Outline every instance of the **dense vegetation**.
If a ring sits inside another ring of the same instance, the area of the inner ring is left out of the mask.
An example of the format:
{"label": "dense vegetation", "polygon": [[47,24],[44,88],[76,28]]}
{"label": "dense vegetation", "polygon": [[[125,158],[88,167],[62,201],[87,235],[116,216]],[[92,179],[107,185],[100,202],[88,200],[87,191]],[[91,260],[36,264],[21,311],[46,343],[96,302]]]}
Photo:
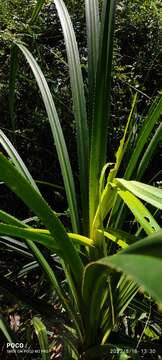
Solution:
{"label": "dense vegetation", "polygon": [[[125,0],[81,1],[74,0],[36,1],[20,1],[0,0],[0,98],[1,102],[0,159],[1,202],[0,219],[1,274],[0,283],[2,294],[0,298],[1,310],[0,322],[2,354],[5,359],[22,358],[59,359],[162,359],[162,317],[160,312],[162,300],[161,277],[162,238],[161,221],[162,198],[160,165],[162,129],[160,118],[162,112],[161,83],[161,1],[147,0]],[[22,344],[22,351],[18,348],[11,348],[16,344]]]}

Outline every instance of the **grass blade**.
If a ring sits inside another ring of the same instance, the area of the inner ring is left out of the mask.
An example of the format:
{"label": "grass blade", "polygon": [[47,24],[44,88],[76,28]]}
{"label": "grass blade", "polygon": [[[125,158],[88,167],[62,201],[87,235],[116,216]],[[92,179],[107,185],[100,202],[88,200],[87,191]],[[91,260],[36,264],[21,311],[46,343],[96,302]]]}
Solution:
{"label": "grass blade", "polygon": [[88,69],[89,91],[89,117],[91,120],[92,116],[92,111],[94,94],[96,78],[97,64],[98,59],[99,41],[99,32],[100,28],[99,13],[99,7],[98,0],[85,0],[86,25],[87,29],[87,34],[88,56]]}
{"label": "grass blade", "polygon": [[119,316],[123,315],[124,312],[126,308],[127,308],[134,298],[138,291],[139,290],[137,284],[133,281],[129,280],[126,276],[121,276],[117,286],[116,290],[114,294],[114,299],[118,297],[118,300],[116,305],[117,309],[116,308],[117,313]]}
{"label": "grass blade", "polygon": [[38,338],[40,348],[41,352],[41,360],[48,360],[50,359],[49,354],[49,348],[48,341],[47,330],[45,326],[41,320],[37,317],[34,317],[32,320],[32,324],[35,330],[36,334]]}
{"label": "grass blade", "polygon": [[63,0],[55,0],[55,5],[58,13],[62,28],[64,36],[67,54],[69,67],[70,78],[72,94],[74,113],[76,127],[77,141],[78,160],[80,175],[80,182],[81,196],[83,219],[84,232],[87,233],[88,231],[88,184],[89,162],[89,138],[87,121],[86,106],[84,91],[84,87],[81,70],[79,55],[75,34],[71,20],[68,12]]}
{"label": "grass blade", "polygon": [[[154,299],[160,303],[162,303],[162,292],[161,281],[162,263],[161,259],[151,256],[144,255],[120,254],[121,255],[116,255],[102,259],[97,262],[102,265],[110,267],[117,271],[123,272],[127,275],[140,286],[142,286]],[[152,244],[153,249],[154,244]]]}
{"label": "grass blade", "polygon": [[[124,176],[125,179],[129,179],[132,177],[138,179],[138,175],[140,180],[149,163],[151,154],[154,150],[155,144],[157,140],[158,139],[155,140],[153,144],[151,144],[146,152],[146,159],[145,157],[146,162],[142,162],[143,167],[140,166],[141,172],[140,174],[139,169],[139,167],[136,172],[136,170],[137,164],[140,157],[144,148],[144,147],[147,143],[152,130],[156,123],[159,118],[162,111],[162,97],[159,98],[153,102],[146,117],[141,130],[137,140],[136,146],[135,146],[131,156],[129,156],[129,161]],[[115,227],[121,227],[125,217],[125,210],[124,206],[121,206],[121,203],[118,199],[114,210],[114,214],[118,214],[115,220]]]}
{"label": "grass blade", "polygon": [[162,122],[158,127],[145,152],[141,160],[137,170],[137,179],[139,180],[143,177],[144,173],[147,168],[149,164],[153,154],[159,142],[162,138]]}
{"label": "grass blade", "polygon": [[107,145],[107,132],[109,124],[110,114],[110,99],[111,77],[112,58],[113,46],[113,36],[115,4],[114,0],[105,0],[103,4],[103,8],[101,21],[100,40],[99,56],[97,69],[96,82],[93,113],[92,128],[91,146],[90,155],[90,170],[89,193],[90,219],[90,229],[91,229],[94,217],[99,201],[99,180],[102,169],[106,161]]}
{"label": "grass blade", "polygon": [[30,21],[30,25],[32,25],[36,20],[39,14],[39,13],[41,10],[46,1],[44,0],[37,0],[37,2],[32,14]]}
{"label": "grass blade", "polygon": [[148,115],[147,116],[142,127],[140,134],[139,134],[137,143],[130,158],[127,168],[125,172],[124,177],[125,179],[129,179],[132,177],[138,162],[140,156],[146,143],[147,143],[152,130],[160,116],[162,112],[162,97],[159,98],[161,99],[156,99],[153,105],[152,105]]}
{"label": "grass blade", "polygon": [[132,134],[132,128],[134,117],[134,113],[136,108],[138,97],[138,93],[136,93],[133,98],[132,104],[128,118],[124,131],[124,133],[119,145],[118,149],[115,155],[116,159],[114,169],[110,170],[110,173],[108,177],[108,181],[110,181],[110,182],[116,177],[117,173],[120,168],[120,166],[126,151],[129,144],[129,141]]}
{"label": "grass blade", "polygon": [[19,155],[15,148],[7,137],[1,129],[0,131],[0,143],[8,155],[11,159],[13,163],[21,174],[28,180],[35,189],[38,193],[39,191],[39,190],[34,180],[28,170],[26,166]]}
{"label": "grass blade", "polygon": [[74,232],[78,232],[79,226],[79,221],[77,205],[75,189],[73,177],[69,157],[66,146],[65,141],[59,120],[58,116],[53,99],[46,80],[40,68],[32,55],[23,44],[17,44],[20,49],[24,55],[30,66],[32,70],[40,90],[42,97],[46,110],[51,128],[58,156],[62,174],[66,193],[71,215],[71,219]]}

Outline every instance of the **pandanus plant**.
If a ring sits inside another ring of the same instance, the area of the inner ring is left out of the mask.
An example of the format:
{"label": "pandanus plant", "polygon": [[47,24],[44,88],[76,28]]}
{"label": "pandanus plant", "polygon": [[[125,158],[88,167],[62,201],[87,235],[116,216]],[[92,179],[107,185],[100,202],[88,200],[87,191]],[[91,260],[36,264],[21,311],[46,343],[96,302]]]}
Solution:
{"label": "pandanus plant", "polygon": [[[64,326],[67,359],[102,359],[107,356],[111,357],[111,350],[115,345],[110,342],[110,335],[118,320],[137,293],[139,287],[151,295],[158,304],[162,302],[161,276],[162,272],[162,231],[156,219],[146,207],[146,202],[157,209],[162,209],[162,189],[140,182],[148,166],[155,149],[162,135],[162,125],[156,126],[162,110],[162,100],[160,94],[153,102],[147,114],[142,120],[142,125],[136,136],[136,143],[132,146],[132,136],[134,129],[136,105],[138,101],[137,93],[134,95],[124,133],[112,163],[110,153],[112,126],[110,120],[111,82],[115,5],[115,0],[103,0],[100,15],[98,0],[85,0],[88,58],[88,99],[85,99],[85,94],[78,49],[74,29],[68,12],[63,0],[54,0],[61,24],[66,46],[76,129],[77,155],[80,190],[80,197],[76,192],[72,169],[65,140],[53,98],[46,80],[38,64],[23,42],[15,41],[12,48],[11,92],[10,110],[12,114],[14,103],[14,84],[16,76],[16,60],[19,50],[23,53],[34,75],[46,109],[58,157],[71,219],[71,232],[69,233],[43,197],[34,180],[14,147],[4,133],[0,131],[0,141],[9,158],[0,153],[0,178],[29,208],[44,224],[44,228],[34,228],[3,211],[0,211],[0,232],[3,243],[10,239],[12,247],[25,242],[23,250],[34,256],[49,281],[49,286],[54,289],[70,321],[68,326]],[[40,249],[40,243],[52,253],[57,254],[67,282],[69,291],[65,292],[57,275]],[[52,312],[48,307],[44,308],[40,299],[24,299],[21,291],[18,296],[36,309],[37,313],[45,317],[52,317]],[[48,348],[47,339],[41,320],[34,318],[33,323],[36,329],[43,329],[40,338],[40,347]],[[8,278],[1,276],[0,285],[15,294],[16,287]],[[31,24],[35,20],[45,1],[38,1],[32,16]],[[134,223],[134,227],[125,226],[125,220],[131,218]],[[10,341],[8,331],[1,325],[2,329]],[[47,351],[43,356],[47,360],[49,356]],[[152,131],[154,133],[150,142]]]}

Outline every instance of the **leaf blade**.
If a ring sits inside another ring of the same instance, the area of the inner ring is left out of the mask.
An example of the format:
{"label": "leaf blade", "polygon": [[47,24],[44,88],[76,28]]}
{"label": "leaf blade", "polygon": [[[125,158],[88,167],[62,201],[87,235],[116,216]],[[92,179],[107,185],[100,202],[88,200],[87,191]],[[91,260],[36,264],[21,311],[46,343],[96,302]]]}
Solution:
{"label": "leaf blade", "polygon": [[9,156],[16,167],[19,171],[32,185],[35,189],[35,190],[39,192],[39,190],[34,180],[28,170],[26,166],[18,153],[16,149],[12,144],[8,138],[0,128],[0,143]]}
{"label": "leaf blade", "polygon": [[97,1],[91,0],[93,1],[85,0],[85,7],[86,21],[87,35],[88,57],[88,78],[89,84],[88,82],[89,88],[89,117],[91,120],[92,112],[93,102],[95,87],[96,77],[97,63],[98,59],[99,41],[99,32],[100,28],[99,13],[99,7],[98,0]]}
{"label": "leaf blade", "polygon": [[47,330],[44,324],[38,317],[34,317],[31,322],[34,328],[38,339],[41,352],[41,359],[44,360],[49,360],[49,348],[48,341]]}
{"label": "leaf blade", "polygon": [[162,138],[162,123],[161,123],[156,130],[156,131],[149,144],[141,160],[137,170],[137,177],[139,181],[143,176],[149,164],[150,160],[151,159],[156,148],[159,142]]}
{"label": "leaf blade", "polygon": [[[94,217],[99,201],[99,180],[102,169],[106,161],[107,145],[107,139],[108,141],[107,132],[108,126],[110,126],[110,99],[111,77],[112,56],[113,48],[113,38],[114,20],[115,4],[114,0],[105,0],[103,4],[103,8],[101,22],[99,55],[98,62],[96,80],[96,87],[95,92],[92,125],[91,147],[90,150],[90,168],[89,191],[89,203],[90,231],[92,226]],[[105,103],[106,105],[106,112],[105,109]]]}
{"label": "leaf blade", "polygon": [[[16,193],[38,216],[42,220],[44,224],[49,230],[51,234],[58,242],[59,246],[63,251],[63,258],[65,262],[70,265],[76,282],[80,282],[81,276],[82,278],[83,265],[80,258],[70,240],[63,226],[54,213],[40,194],[38,194],[32,186],[17,170],[1,153],[0,156],[0,177],[12,191]],[[67,246],[65,250],[65,241]]]}
{"label": "leaf blade", "polygon": [[158,302],[162,303],[162,293],[161,282],[162,264],[161,260],[154,257],[149,256],[137,255],[130,255],[116,255],[100,260],[99,263],[106,266],[109,266],[115,270],[120,272],[124,272],[127,275],[140,286],[144,287],[145,290]]}
{"label": "leaf blade", "polygon": [[126,190],[120,190],[119,189],[118,194],[131,211],[135,217],[135,218],[137,221],[148,235],[156,231],[160,230],[160,227],[151,214],[148,210],[139,199],[130,192]]}
{"label": "leaf blade", "polygon": [[89,137],[87,119],[86,104],[84,92],[84,87],[82,75],[78,48],[76,40],[75,34],[71,20],[65,4],[62,0],[55,0],[55,4],[59,17],[63,31],[66,48],[67,55],[68,59],[70,79],[71,85],[73,104],[75,121],[76,126],[77,144],[78,161],[79,167],[80,179],[81,201],[83,213],[83,218],[84,232],[88,233],[88,184],[89,162]]}
{"label": "leaf blade", "polygon": [[43,101],[45,106],[54,140],[58,156],[62,174],[67,198],[71,213],[71,218],[74,232],[78,232],[79,224],[78,210],[77,205],[75,189],[72,171],[65,141],[59,120],[58,116],[53,99],[46,80],[40,68],[32,55],[29,51],[23,44],[17,43],[17,45],[20,49],[24,55],[30,66],[32,70],[36,80],[42,96]]}
{"label": "leaf blade", "polygon": [[136,196],[143,200],[159,209],[162,209],[162,189],[149,185],[140,182],[134,181],[128,181],[124,179],[122,179],[116,178],[115,182],[123,187],[129,191]]}
{"label": "leaf blade", "polygon": [[30,23],[31,26],[36,20],[39,14],[39,13],[41,10],[46,1],[44,0],[37,0],[37,2],[34,8],[31,18],[29,23]]}
{"label": "leaf blade", "polygon": [[161,96],[159,100],[159,98],[155,100],[155,101],[151,107],[149,112],[145,120],[139,135],[138,138],[137,143],[133,151],[124,175],[125,180],[126,179],[130,179],[134,172],[139,158],[145,145],[147,142],[150,134],[153,128],[160,116],[162,112],[162,98]]}

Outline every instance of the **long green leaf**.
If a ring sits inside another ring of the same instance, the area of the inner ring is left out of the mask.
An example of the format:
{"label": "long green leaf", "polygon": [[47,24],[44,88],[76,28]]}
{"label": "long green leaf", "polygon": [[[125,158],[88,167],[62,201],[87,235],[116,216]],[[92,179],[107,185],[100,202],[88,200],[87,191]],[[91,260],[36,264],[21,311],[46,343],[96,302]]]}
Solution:
{"label": "long green leaf", "polygon": [[92,262],[86,266],[84,273],[82,284],[82,293],[84,304],[84,313],[87,331],[86,338],[86,342],[87,348],[90,344],[92,339],[92,341],[97,340],[93,338],[96,334],[96,328],[97,328],[100,316],[101,301],[103,288],[106,279],[108,275],[106,272],[103,272],[103,268],[95,262]]}
{"label": "long green leaf", "polygon": [[119,281],[114,292],[114,299],[117,298],[116,305],[116,311],[118,315],[122,315],[125,310],[138,291],[138,286],[126,276],[124,275],[122,275],[119,279]]}
{"label": "long green leaf", "polygon": [[35,77],[41,93],[44,104],[46,109],[54,140],[56,147],[57,152],[62,173],[67,198],[71,214],[71,218],[74,232],[78,232],[79,226],[79,221],[75,190],[72,172],[69,158],[64,138],[58,116],[53,99],[46,80],[40,68],[30,52],[25,46],[21,44],[17,44],[27,60],[32,70]]}
{"label": "long green leaf", "polygon": [[[18,227],[13,225],[4,224],[0,223],[0,234],[5,235],[9,235],[37,242],[54,251],[60,254],[59,250],[58,245],[55,240],[50,234],[47,230],[41,229],[37,229],[29,227],[25,228]],[[80,234],[67,233],[68,237],[76,242],[76,241],[82,244],[83,245],[90,246],[94,246],[94,244],[92,240],[83,236],[79,235]]]}
{"label": "long green leaf", "polygon": [[101,195],[100,199],[94,219],[91,230],[91,237],[96,239],[95,240],[96,245],[101,245],[100,242],[100,241],[95,235],[96,230],[101,227],[104,220],[107,215],[112,208],[114,204],[116,196],[117,191],[116,187],[110,185],[112,184],[108,183],[107,183]]}
{"label": "long green leaf", "polygon": [[80,258],[70,240],[63,226],[54,213],[43,198],[35,190],[31,185],[17,170],[1,153],[0,156],[0,176],[1,180],[5,182],[7,186],[21,198],[35,213],[42,221],[49,230],[51,234],[55,239],[62,252],[63,258],[65,262],[70,266],[77,283],[81,281],[83,266]]}
{"label": "long green leaf", "polygon": [[41,10],[46,1],[44,0],[37,0],[37,2],[34,9],[29,23],[30,23],[31,26],[36,20],[39,14],[39,13]]}
{"label": "long green leaf", "polygon": [[115,155],[116,160],[114,166],[110,171],[108,177],[107,182],[112,182],[113,180],[116,176],[119,169],[128,145],[129,143],[129,138],[131,134],[132,123],[133,121],[133,117],[137,102],[137,96],[138,94],[136,93],[133,98],[131,109],[129,114],[127,122],[125,127],[123,136],[121,140],[117,151]]}
{"label": "long green leaf", "polygon": [[[103,258],[95,262],[89,264],[85,269],[83,280],[82,289],[83,298],[86,305],[88,314],[87,318],[93,322],[93,318],[89,318],[88,315],[92,314],[94,309],[96,313],[94,319],[97,316],[98,311],[96,308],[97,301],[89,304],[88,300],[90,296],[93,300],[93,293],[95,293],[95,286],[101,277],[100,287],[103,279],[104,282],[111,272],[111,268],[119,272],[124,272],[129,278],[128,280],[124,277],[119,280],[116,292],[113,293],[114,299],[114,313],[115,319],[125,308],[136,294],[137,290],[137,285],[144,287],[158,302],[162,301],[161,277],[162,265],[161,259],[162,257],[162,230],[136,243],[121,251],[116,255]],[[103,324],[105,329],[105,332],[102,343],[104,344],[110,332],[112,325],[110,308],[109,307]],[[111,276],[112,286],[116,277],[116,276],[114,272]],[[92,305],[93,303],[93,308],[89,309]]]}
{"label": "long green leaf", "polygon": [[119,196],[123,199],[124,202],[129,208],[135,217],[135,218],[145,231],[148,235],[156,231],[160,230],[160,227],[151,214],[139,199],[135,197],[132,193],[126,190],[119,190],[118,192]]}
{"label": "long green leaf", "polygon": [[[124,177],[128,179],[134,175],[138,179],[139,174],[139,180],[146,169],[149,164],[150,158],[155,148],[157,140],[157,135],[152,144],[150,144],[146,150],[146,158],[144,154],[145,161],[142,161],[142,167],[140,172],[138,170],[138,175],[134,173],[138,160],[142,153],[144,147],[147,143],[151,132],[159,117],[162,110],[162,99],[158,99],[154,101],[149,110],[144,122],[143,123],[142,128],[137,138],[137,142],[135,148],[134,146],[132,152],[132,143],[131,139],[133,128],[130,128],[128,141],[126,145],[125,150],[127,150],[125,162],[129,164],[128,165],[125,172]],[[121,200],[117,199],[115,206],[111,215],[110,223],[111,221],[114,228],[118,228],[122,226],[126,213],[125,209],[124,204],[122,206]],[[134,107],[136,102],[134,97]],[[133,110],[133,103],[132,108]]]}
{"label": "long green leaf", "polygon": [[[111,189],[110,184],[116,176],[119,169],[125,153],[129,143],[129,139],[131,132],[133,120],[134,117],[133,117],[137,102],[137,93],[136,93],[133,98],[131,109],[127,121],[122,139],[121,138],[120,143],[117,151],[115,155],[116,160],[114,164],[110,163],[110,165],[114,165],[112,169],[110,169],[109,174],[107,180],[107,184],[104,191],[100,201],[100,204],[102,201],[103,194],[106,193],[105,200],[107,204],[109,201],[110,195],[111,193],[107,190]],[[115,209],[117,205],[115,200],[115,208],[113,203],[111,207],[112,208],[113,208],[111,215],[112,216]],[[108,207],[104,205],[103,208],[107,208]]]}
{"label": "long green leaf", "polygon": [[[67,309],[67,310],[74,322],[78,331],[79,336],[81,337],[81,334],[80,329],[78,325],[78,320],[76,315],[70,305],[71,304],[67,302],[66,297],[58,282],[56,277],[53,271],[48,263],[45,258],[32,240],[28,239],[28,233],[27,235],[21,237],[26,238],[26,243],[29,248],[35,256],[39,264],[48,278],[52,286],[55,290],[59,297],[65,309]],[[18,236],[18,234],[23,235],[21,231],[24,226],[24,230],[28,230],[28,232],[30,228],[28,225],[12,216],[3,211],[0,211],[0,217],[4,222],[5,220],[8,224],[12,224],[10,226],[11,233],[13,228],[16,228],[15,235],[16,236]],[[37,235],[35,231],[34,233],[34,237],[39,235]],[[13,291],[15,289],[13,284]],[[4,285],[5,283],[5,279],[3,283]],[[18,228],[18,233],[17,231]]]}
{"label": "long green leaf", "polygon": [[41,352],[41,360],[48,360],[50,359],[49,354],[49,348],[48,341],[47,330],[44,324],[38,317],[34,317],[32,320],[32,325],[33,325],[38,338],[40,348]]}
{"label": "long green leaf", "polygon": [[0,220],[5,223],[15,226],[26,228],[30,227],[22,221],[13,216],[2,210],[0,210]]}
{"label": "long green leaf", "polygon": [[[97,343],[98,337],[98,330],[100,326],[101,317],[102,303],[103,297],[105,293],[105,288],[106,280],[107,276],[104,276],[107,274],[102,273],[102,276],[97,277],[93,280],[95,280],[94,284],[93,289],[90,296],[91,297],[91,301],[89,303],[88,310],[88,314],[87,318],[88,322],[87,329],[87,335],[86,337],[87,345],[91,344],[92,343]],[[85,283],[85,287],[89,285]],[[88,343],[89,340],[89,344]]]}
{"label": "long green leaf", "polygon": [[115,273],[110,277],[111,281],[111,287],[113,287],[111,293],[112,301],[111,299],[112,305],[113,306],[107,306],[107,301],[105,305],[106,306],[106,310],[104,316],[103,321],[101,325],[103,330],[103,335],[102,344],[103,344],[107,343],[107,339],[111,332],[118,317],[123,314],[124,311],[130,303],[136,294],[138,290],[138,286],[132,281],[128,280],[128,279],[125,275],[121,276],[120,275],[119,273]]}
{"label": "long green leaf", "polygon": [[96,80],[97,62],[98,60],[99,40],[100,21],[99,20],[99,7],[98,0],[85,0],[85,8],[86,20],[87,34],[88,56],[88,68],[89,90],[89,119],[93,118],[92,117],[92,112],[94,97],[95,86]]}
{"label": "long green leaf", "polygon": [[15,148],[7,137],[1,129],[0,132],[0,143],[11,159],[13,163],[19,171],[31,184],[35,189],[35,190],[39,192],[39,190],[35,182],[32,177],[23,161],[19,155]]}
{"label": "long green leaf", "polygon": [[0,234],[14,236],[18,238],[30,240],[41,244],[54,251],[57,252],[58,248],[58,246],[56,243],[56,242],[53,237],[47,234],[44,234],[40,232],[35,232],[30,228],[22,228],[11,225],[3,224],[0,223]]}
{"label": "long green leaf", "polygon": [[[23,235],[21,231],[23,227],[25,231],[30,229],[28,225],[3,211],[0,211],[0,219],[10,224],[8,227],[9,230],[7,230],[7,224],[5,230],[6,231],[12,233],[12,235],[14,231],[15,236],[18,236],[18,232],[20,236],[26,239],[26,243],[29,248],[35,256],[39,264],[48,278],[52,286],[55,290],[60,298],[61,302],[62,302],[64,307],[68,310],[71,316],[73,317],[73,314],[70,308],[70,306],[67,302],[64,295],[62,290],[60,287],[56,277],[50,266],[41,252],[33,242],[33,237],[32,235],[32,240],[29,240],[28,236],[21,236],[22,235]],[[18,175],[19,181],[17,181],[17,186],[19,187],[20,182],[19,173]],[[34,233],[34,237],[39,235]],[[20,189],[20,194],[22,190],[23,189]],[[31,190],[35,191],[33,188]],[[0,225],[4,228],[2,224]],[[16,230],[12,230],[15,229],[16,227]],[[12,166],[11,163],[10,166]],[[15,170],[17,173],[16,169]],[[11,178],[12,180],[12,175]]]}
{"label": "long green leaf", "polygon": [[157,146],[159,142],[162,138],[162,122],[158,127],[146,150],[141,160],[137,170],[137,179],[140,180],[143,176],[149,164],[153,154],[156,149]]}
{"label": "long green leaf", "polygon": [[126,179],[130,179],[137,165],[140,156],[143,150],[145,145],[148,141],[152,130],[160,116],[162,112],[162,97],[159,98],[161,99],[156,99],[149,112],[145,120],[139,135],[137,143],[133,151],[124,175],[125,180]]}
{"label": "long green leaf", "polygon": [[[93,240],[92,240],[87,237],[83,236],[79,234],[71,233],[68,232],[67,234],[69,238],[74,240],[75,241],[79,242],[83,245],[94,246],[94,244]],[[32,231],[33,233],[33,231],[39,233],[37,234],[42,233],[50,235],[49,231],[45,229],[41,229],[30,228],[29,230],[31,229]]]}
{"label": "long green leaf", "polygon": [[125,249],[121,251],[116,255],[104,258],[96,262],[96,265],[99,264],[106,266],[111,267],[116,270],[124,272],[127,275],[140,286],[142,286],[152,295],[156,301],[162,302],[162,297],[161,278],[162,264],[161,260],[162,256],[162,230],[159,231],[139,241]]}
{"label": "long green leaf", "polygon": [[88,184],[89,162],[89,140],[87,120],[86,107],[85,97],[84,92],[84,87],[81,70],[79,55],[75,34],[71,20],[68,12],[63,0],[55,0],[56,9],[57,9],[63,32],[64,36],[67,54],[68,60],[73,103],[75,121],[76,125],[77,141],[78,159],[80,174],[80,184],[82,205],[83,215],[83,219],[84,231],[88,234]]}
{"label": "long green leaf", "polygon": [[118,184],[118,185],[123,187],[128,190],[136,196],[159,209],[162,209],[162,189],[149,185],[141,183],[142,182],[132,181],[128,181],[124,179],[119,179],[119,178],[114,181]]}
{"label": "long green leaf", "polygon": [[142,255],[133,255],[124,254],[120,255],[116,255],[102,259],[98,263],[105,266],[121,272],[123,272],[127,275],[140,286],[144,287],[145,290],[158,302],[162,303],[162,290],[161,283],[162,263],[161,259],[152,256]]}
{"label": "long green leaf", "polygon": [[99,181],[101,172],[104,165],[106,161],[107,145],[107,132],[110,125],[109,118],[110,120],[110,99],[111,69],[112,63],[113,41],[114,16],[115,4],[115,0],[104,0],[101,20],[100,41],[98,64],[97,69],[96,84],[93,113],[92,126],[91,148],[90,153],[90,170],[89,193],[90,219],[90,230],[92,225],[94,216],[99,202]]}

